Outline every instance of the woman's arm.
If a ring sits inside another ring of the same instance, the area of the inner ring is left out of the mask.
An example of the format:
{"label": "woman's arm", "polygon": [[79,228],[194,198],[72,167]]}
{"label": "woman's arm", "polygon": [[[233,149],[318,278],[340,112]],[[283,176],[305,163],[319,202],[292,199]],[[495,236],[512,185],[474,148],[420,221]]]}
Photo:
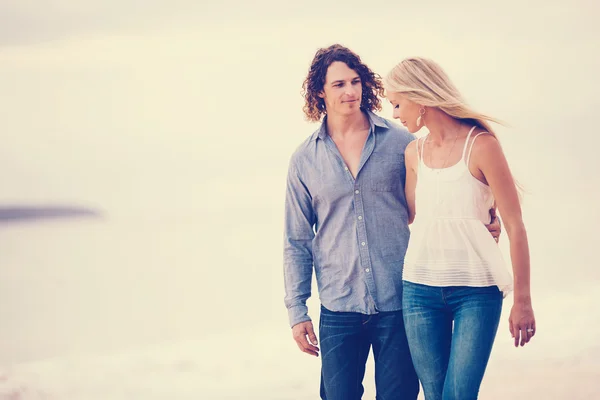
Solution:
{"label": "woman's arm", "polygon": [[472,159],[473,165],[481,171],[492,191],[500,213],[503,218],[506,231],[510,244],[510,249],[514,278],[514,301],[509,320],[509,328],[515,340],[515,346],[519,346],[519,340],[522,346],[529,341],[535,332],[535,320],[532,305],[530,287],[530,260],[527,233],[523,222],[519,198],[516,186],[500,144],[495,137],[489,134],[483,134],[476,140],[473,148]]}
{"label": "woman's arm", "polygon": [[416,172],[417,168],[417,145],[416,147],[417,140],[414,140],[409,143],[405,150],[405,167],[406,171],[405,190],[405,194],[408,210],[408,224],[411,224],[414,220],[416,211],[415,208],[415,193],[417,176]]}

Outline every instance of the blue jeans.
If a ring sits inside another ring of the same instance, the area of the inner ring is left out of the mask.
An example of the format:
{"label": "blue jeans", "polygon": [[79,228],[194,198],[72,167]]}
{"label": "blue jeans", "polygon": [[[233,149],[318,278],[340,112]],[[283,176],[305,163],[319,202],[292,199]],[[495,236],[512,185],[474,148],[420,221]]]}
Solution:
{"label": "blue jeans", "polygon": [[480,386],[490,355],[497,330],[501,313],[503,297],[497,286],[483,287],[433,287],[404,281],[403,298],[403,308],[406,331],[412,357],[426,400],[466,400],[477,399]]}
{"label": "blue jeans", "polygon": [[402,312],[382,312],[372,315],[349,312],[333,312],[321,306],[319,330],[322,362],[321,385],[320,393],[323,400],[361,400],[364,390],[362,383],[367,359],[371,346],[373,350],[375,366],[376,400],[416,400],[419,392],[418,378],[414,369],[405,333]]}

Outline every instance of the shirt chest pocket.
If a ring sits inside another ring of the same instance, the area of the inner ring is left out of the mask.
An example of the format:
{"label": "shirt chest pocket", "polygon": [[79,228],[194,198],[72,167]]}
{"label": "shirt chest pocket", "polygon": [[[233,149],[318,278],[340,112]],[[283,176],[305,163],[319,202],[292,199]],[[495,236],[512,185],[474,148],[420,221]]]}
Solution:
{"label": "shirt chest pocket", "polygon": [[381,192],[397,191],[399,189],[403,190],[405,181],[405,171],[404,154],[400,154],[393,157],[389,156],[385,157],[372,157],[369,161],[369,184],[372,191]]}

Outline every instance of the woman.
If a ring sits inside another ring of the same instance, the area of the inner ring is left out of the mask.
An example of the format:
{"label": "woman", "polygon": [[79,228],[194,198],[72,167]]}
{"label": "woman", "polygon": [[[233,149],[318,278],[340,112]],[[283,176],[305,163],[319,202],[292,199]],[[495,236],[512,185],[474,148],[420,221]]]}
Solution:
{"label": "woman", "polygon": [[[443,70],[433,61],[421,58],[409,58],[398,64],[385,79],[386,96],[393,106],[393,114],[412,134],[426,127],[429,132],[426,137],[412,141],[405,150],[406,178],[405,190],[410,215],[411,235],[404,266],[403,312],[411,354],[427,400],[463,400],[476,399],[497,331],[503,299],[514,287],[514,301],[509,320],[509,328],[516,346],[527,344],[535,334],[535,320],[531,302],[529,252],[526,232],[522,219],[518,192],[501,147],[489,123],[496,120],[471,110]],[[503,218],[509,239],[514,281],[505,265],[499,247],[485,227],[490,217],[488,211],[496,204]]]}

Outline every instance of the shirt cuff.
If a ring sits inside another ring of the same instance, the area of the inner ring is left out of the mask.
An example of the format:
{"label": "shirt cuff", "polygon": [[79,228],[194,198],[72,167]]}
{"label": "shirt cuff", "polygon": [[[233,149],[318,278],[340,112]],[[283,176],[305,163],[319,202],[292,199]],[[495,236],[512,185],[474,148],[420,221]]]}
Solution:
{"label": "shirt cuff", "polygon": [[299,323],[307,321],[311,321],[311,319],[308,315],[308,307],[305,305],[299,305],[288,308],[288,312],[290,327],[297,325]]}

